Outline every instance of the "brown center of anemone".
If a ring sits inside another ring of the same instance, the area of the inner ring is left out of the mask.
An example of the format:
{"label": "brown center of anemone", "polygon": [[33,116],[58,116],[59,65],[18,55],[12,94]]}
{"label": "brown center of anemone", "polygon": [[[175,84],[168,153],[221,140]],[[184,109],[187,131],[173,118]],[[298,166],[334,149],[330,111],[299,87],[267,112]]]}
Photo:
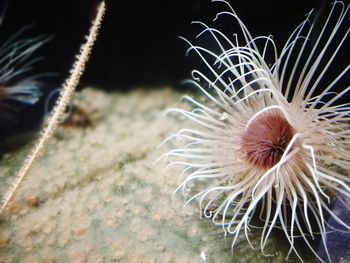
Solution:
{"label": "brown center of anemone", "polygon": [[295,132],[294,128],[288,122],[283,115],[276,113],[270,113],[258,117],[251,122],[245,131],[242,137],[241,148],[248,162],[259,168],[268,169],[274,166],[279,161],[292,138]]}

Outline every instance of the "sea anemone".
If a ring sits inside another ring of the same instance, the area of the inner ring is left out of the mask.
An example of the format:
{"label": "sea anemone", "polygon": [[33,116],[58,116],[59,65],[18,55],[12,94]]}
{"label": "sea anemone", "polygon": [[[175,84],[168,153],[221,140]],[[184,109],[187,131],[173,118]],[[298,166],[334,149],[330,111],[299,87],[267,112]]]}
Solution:
{"label": "sea anemone", "polygon": [[[205,99],[196,100],[188,96],[183,97],[194,107],[190,111],[179,109],[170,109],[166,112],[180,113],[189,119],[192,128],[183,128],[165,141],[175,139],[180,146],[159,157],[168,161],[168,166],[178,165],[182,167],[181,182],[174,194],[180,191],[187,197],[186,205],[194,201],[198,201],[201,213],[215,224],[221,226],[225,234],[233,237],[232,248],[240,232],[244,232],[249,243],[249,233],[255,217],[261,218],[261,251],[265,254],[264,249],[273,229],[278,228],[282,230],[290,245],[288,256],[293,252],[302,260],[295,246],[295,238],[302,240],[321,261],[330,260],[329,252],[325,251],[329,259],[320,259],[310,241],[318,234],[326,248],[327,216],[333,217],[346,231],[350,229],[331,209],[331,204],[336,192],[350,198],[348,170],[350,166],[350,105],[339,100],[350,90],[350,86],[343,89],[338,85],[344,81],[350,66],[346,66],[335,78],[328,79],[334,73],[330,69],[348,37],[349,7],[337,0],[331,5],[328,15],[317,36],[311,12],[307,15],[305,20],[295,29],[279,54],[271,36],[253,37],[228,2],[221,0],[212,0],[226,4],[229,9],[219,13],[214,20],[222,16],[230,16],[239,24],[244,41],[234,34],[232,40],[219,30],[200,22],[194,22],[205,27],[196,38],[210,37],[216,45],[209,48],[193,44],[185,39],[190,46],[188,52],[195,52],[205,64],[206,71],[193,70],[191,83],[204,94]],[[267,63],[269,54],[273,53],[273,63]]]}
{"label": "sea anemone", "polygon": [[40,88],[40,84],[37,80],[41,75],[26,75],[32,70],[32,66],[41,58],[31,58],[32,54],[45,43],[49,40],[42,36],[35,38],[28,38],[18,39],[18,38],[24,30],[21,30],[0,46],[0,111],[1,117],[6,121],[13,122],[13,113],[18,111],[18,105],[33,105],[38,102],[42,93]]}

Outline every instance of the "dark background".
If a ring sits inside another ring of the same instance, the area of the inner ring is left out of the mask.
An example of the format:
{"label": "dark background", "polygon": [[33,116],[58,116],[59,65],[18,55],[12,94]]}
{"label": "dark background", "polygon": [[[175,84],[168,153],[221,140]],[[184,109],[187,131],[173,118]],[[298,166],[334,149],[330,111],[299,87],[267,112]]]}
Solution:
{"label": "dark background", "polygon": [[[224,5],[219,3],[213,3],[209,0],[126,0],[107,0],[107,11],[100,35],[95,47],[80,86],[95,85],[105,88],[116,89],[127,89],[142,85],[142,86],[170,84],[179,87],[179,80],[189,77],[189,72],[194,66],[189,59],[185,58],[186,43],[177,38],[181,35],[193,40],[200,27],[191,25],[191,21],[198,20],[210,23],[217,11],[223,10]],[[59,73],[57,78],[51,80],[54,84],[58,85],[63,81],[86,34],[95,13],[98,0],[0,0],[8,5],[3,24],[0,29],[0,40],[2,41],[27,25],[34,25],[31,29],[26,31],[24,35],[31,36],[45,35],[54,37],[39,53],[45,56],[45,60],[37,65],[36,70]],[[314,7],[318,8],[323,5],[325,1],[319,0],[306,1],[302,0],[290,1],[259,1],[231,0],[230,2],[242,20],[255,35],[273,34],[279,49],[295,27],[304,19],[304,15]],[[221,24],[222,28],[231,28],[235,23]]]}
{"label": "dark background", "polygon": [[[100,34],[80,83],[78,89],[90,85],[109,90],[128,90],[138,87],[157,87],[168,85],[178,89],[183,87],[181,81],[190,77],[190,72],[197,64],[196,57],[184,57],[188,45],[177,37],[181,35],[192,40],[201,28],[195,25],[191,25],[191,21],[198,20],[212,24],[212,20],[217,12],[224,9],[225,5],[207,0],[106,0],[107,10]],[[17,124],[6,127],[0,123],[0,146],[2,139],[11,134],[38,126],[43,115],[43,103],[47,95],[53,90],[59,88],[67,76],[75,57],[95,15],[97,6],[99,1],[93,0],[0,0],[0,10],[6,10],[3,15],[3,22],[0,28],[0,42],[4,41],[25,26],[33,25],[23,33],[23,37],[34,37],[43,35],[53,38],[35,54],[45,58],[36,65],[33,73],[54,72],[56,76],[46,78],[42,80],[44,84],[44,95],[41,103],[33,107],[23,109],[21,113],[16,115]],[[269,0],[261,1],[233,0],[229,1],[241,19],[255,36],[272,34],[279,50],[295,27],[304,20],[305,14],[313,8],[321,11],[330,4],[328,0],[315,0],[307,1],[303,0],[287,1]],[[238,29],[231,20],[227,23],[223,20],[219,23],[221,31],[232,33]]]}

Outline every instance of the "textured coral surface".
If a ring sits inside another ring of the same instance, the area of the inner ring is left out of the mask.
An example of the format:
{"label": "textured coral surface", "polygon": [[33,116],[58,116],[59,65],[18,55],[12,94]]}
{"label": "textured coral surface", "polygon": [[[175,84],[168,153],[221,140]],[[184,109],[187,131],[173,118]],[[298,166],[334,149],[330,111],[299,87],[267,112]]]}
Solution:
{"label": "textured coral surface", "polygon": [[[170,89],[166,89],[152,91],[138,90],[126,94],[118,93],[109,93],[88,89],[76,95],[73,112],[68,120],[58,129],[31,172],[18,191],[0,221],[0,262],[283,262],[288,249],[279,241],[279,236],[272,236],[267,252],[272,253],[274,257],[264,257],[259,249],[252,250],[243,236],[231,252],[231,237],[224,238],[222,229],[215,226],[209,221],[201,219],[195,205],[183,209],[181,197],[172,204],[171,195],[178,184],[179,173],[177,169],[165,169],[163,163],[153,164],[154,160],[168,150],[169,144],[157,149],[160,142],[166,137],[183,127],[183,120],[176,118],[164,118],[161,114],[166,107],[178,105],[180,95]],[[29,145],[18,152],[6,155],[0,160],[0,190],[2,195],[12,181],[15,174],[28,151]],[[252,246],[259,247],[258,231],[252,229]]]}

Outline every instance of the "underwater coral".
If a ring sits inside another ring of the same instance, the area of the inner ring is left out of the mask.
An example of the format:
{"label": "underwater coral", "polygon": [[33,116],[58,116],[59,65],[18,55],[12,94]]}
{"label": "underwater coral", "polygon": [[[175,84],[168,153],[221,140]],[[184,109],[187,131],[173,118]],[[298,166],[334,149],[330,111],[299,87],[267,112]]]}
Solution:
{"label": "underwater coral", "polygon": [[88,60],[93,46],[97,37],[105,11],[105,3],[103,0],[98,7],[96,17],[91,25],[89,34],[86,37],[86,42],[81,46],[79,55],[77,55],[69,76],[64,83],[55,107],[53,109],[41,133],[41,135],[33,149],[23,164],[17,175],[16,179],[6,194],[2,197],[0,211],[0,215],[8,204],[19,185],[27,174],[46,142],[52,135],[58,125],[60,117],[64,114],[65,110],[85,68],[85,66]]}

